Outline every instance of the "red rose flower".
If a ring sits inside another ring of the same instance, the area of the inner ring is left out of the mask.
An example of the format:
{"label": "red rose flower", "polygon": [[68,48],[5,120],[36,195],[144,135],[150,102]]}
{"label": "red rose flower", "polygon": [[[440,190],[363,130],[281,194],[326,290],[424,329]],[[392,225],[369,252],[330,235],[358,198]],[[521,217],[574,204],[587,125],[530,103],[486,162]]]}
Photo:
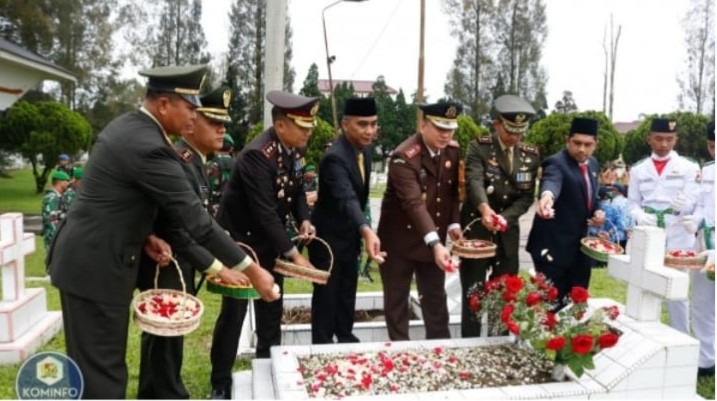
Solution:
{"label": "red rose flower", "polygon": [[501,321],[505,324],[506,324],[510,321],[512,314],[514,310],[514,306],[511,304],[507,304],[503,309],[501,313]]}
{"label": "red rose flower", "polygon": [[469,299],[469,309],[473,312],[477,312],[480,310],[480,306],[479,299],[477,294],[472,294]]}
{"label": "red rose flower", "polygon": [[577,286],[572,288],[570,295],[572,301],[577,304],[586,302],[589,296],[588,292],[585,288]]}
{"label": "red rose flower", "polygon": [[614,306],[607,307],[603,307],[608,316],[611,320],[615,320],[619,315],[619,310],[617,306],[613,305]]}
{"label": "red rose flower", "polygon": [[556,299],[557,299],[559,293],[556,287],[549,287],[547,291],[547,297],[548,301],[553,301]]}
{"label": "red rose flower", "polygon": [[540,294],[535,292],[532,292],[528,294],[527,293],[525,302],[528,307],[530,307],[542,301],[542,298]]}
{"label": "red rose flower", "polygon": [[594,341],[593,337],[588,334],[579,334],[574,337],[571,342],[571,348],[573,352],[577,354],[582,355],[589,353],[593,347]]}
{"label": "red rose flower", "polygon": [[504,293],[503,294],[503,300],[508,303],[513,302],[514,302],[517,300],[516,295],[516,293],[515,293],[507,291]]}
{"label": "red rose flower", "polygon": [[520,334],[520,330],[518,325],[515,323],[511,321],[506,324],[510,332],[515,335],[519,335]]}
{"label": "red rose flower", "polygon": [[604,349],[612,347],[616,344],[618,340],[618,336],[613,333],[609,332],[598,337],[597,342],[600,347]]}
{"label": "red rose flower", "polygon": [[520,291],[523,287],[523,283],[521,278],[517,276],[508,276],[505,281],[506,288],[509,292],[516,293]]}
{"label": "red rose flower", "polygon": [[566,340],[564,337],[560,336],[558,337],[554,337],[549,340],[546,344],[546,348],[550,350],[558,351],[562,349],[565,345],[566,344]]}
{"label": "red rose flower", "polygon": [[554,312],[547,312],[544,320],[542,323],[546,326],[548,330],[553,330],[556,324],[557,324],[557,320]]}

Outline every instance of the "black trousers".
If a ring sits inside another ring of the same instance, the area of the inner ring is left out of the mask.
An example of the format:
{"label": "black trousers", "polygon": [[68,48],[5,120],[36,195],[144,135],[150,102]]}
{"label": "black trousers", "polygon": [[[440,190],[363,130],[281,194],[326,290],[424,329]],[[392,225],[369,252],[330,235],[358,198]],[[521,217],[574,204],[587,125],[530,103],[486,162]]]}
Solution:
{"label": "black trousers", "polygon": [[141,347],[140,372],[138,382],[137,399],[189,399],[189,394],[183,383],[181,376],[181,370],[183,358],[183,336],[171,337],[163,337],[142,332]]}
{"label": "black trousers", "polygon": [[542,258],[537,258],[533,257],[533,260],[536,272],[544,274],[553,284],[557,288],[559,305],[557,306],[556,310],[561,308],[567,304],[565,299],[573,287],[578,286],[588,289],[590,283],[592,262],[588,257],[580,252],[572,264],[568,266],[558,266],[547,261]]}
{"label": "black trousers", "polygon": [[[339,343],[354,343],[360,340],[352,333],[354,324],[355,316],[356,295],[358,279],[358,267],[359,259],[357,257],[350,259],[336,260],[326,285],[313,284],[312,307],[311,317],[312,323],[312,344],[334,343],[334,335]],[[311,254],[311,261],[314,266],[329,267],[328,257],[324,258],[322,253],[327,253],[326,248],[322,247],[310,247]]]}
{"label": "black trousers", "polygon": [[80,297],[60,290],[67,355],[76,362],[83,376],[84,382],[84,391],[82,397],[86,399],[124,399],[126,395],[126,389],[128,377],[126,361],[126,354],[129,313],[129,305],[112,305]]}
{"label": "black trousers", "polygon": [[211,374],[211,383],[213,388],[222,389],[228,389],[232,383],[232,368],[236,359],[241,331],[248,307],[248,301],[224,296],[222,300],[220,312],[215,325],[212,344],[210,354],[210,358],[212,367]]}
{"label": "black trousers", "polygon": [[[518,273],[519,265],[518,247],[519,243],[519,225],[513,225],[504,233],[493,234],[489,232],[479,223],[475,223],[467,234],[466,238],[487,240],[495,243],[497,248],[495,257],[483,259],[468,259],[462,258],[459,273],[462,289],[462,301],[461,334],[463,338],[480,336],[481,326],[480,322],[473,312],[469,310],[468,295],[470,289],[476,287],[480,290],[485,281],[506,274],[514,275]],[[488,268],[492,268],[490,277],[486,277]]]}

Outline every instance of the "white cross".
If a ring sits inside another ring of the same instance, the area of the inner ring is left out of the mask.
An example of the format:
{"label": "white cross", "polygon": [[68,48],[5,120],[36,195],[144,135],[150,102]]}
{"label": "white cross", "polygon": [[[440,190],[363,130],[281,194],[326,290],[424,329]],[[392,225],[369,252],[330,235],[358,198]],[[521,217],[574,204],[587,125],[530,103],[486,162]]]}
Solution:
{"label": "white cross", "polygon": [[21,213],[8,213],[0,215],[0,265],[2,269],[2,283],[3,301],[17,301],[25,295],[25,287],[24,283],[25,271],[24,259],[25,261],[25,256],[35,251],[35,241],[33,233],[23,233],[23,217]]}
{"label": "white cross", "polygon": [[662,299],[679,300],[688,298],[689,279],[686,273],[664,266],[665,245],[666,239],[664,230],[656,227],[639,226],[634,229],[628,248],[629,255],[610,255],[608,263],[608,271],[609,275],[619,280],[627,282],[628,288],[627,293],[626,314],[639,321],[659,321]]}

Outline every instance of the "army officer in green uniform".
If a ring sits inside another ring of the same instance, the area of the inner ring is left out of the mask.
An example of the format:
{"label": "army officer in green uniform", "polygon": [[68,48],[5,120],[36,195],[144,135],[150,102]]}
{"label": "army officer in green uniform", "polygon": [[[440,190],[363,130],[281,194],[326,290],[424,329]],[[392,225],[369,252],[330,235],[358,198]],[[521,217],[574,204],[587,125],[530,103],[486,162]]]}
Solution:
{"label": "army officer in green uniform", "polygon": [[[517,274],[519,266],[518,254],[519,238],[519,219],[529,208],[533,201],[536,174],[540,164],[538,149],[520,142],[522,135],[528,130],[530,118],[536,113],[529,103],[514,95],[503,95],[494,100],[495,117],[493,123],[494,131],[493,135],[480,137],[470,142],[466,158],[466,179],[467,195],[461,210],[461,224],[464,228],[473,223],[465,234],[466,238],[491,241],[497,245],[496,257],[487,259],[462,259],[460,275],[463,292],[461,337],[473,337],[480,335],[480,324],[468,306],[467,294],[472,285],[486,281],[487,268],[491,267],[491,277],[497,277],[503,274]],[[495,215],[501,216],[507,223],[507,230],[503,232],[494,223]]]}

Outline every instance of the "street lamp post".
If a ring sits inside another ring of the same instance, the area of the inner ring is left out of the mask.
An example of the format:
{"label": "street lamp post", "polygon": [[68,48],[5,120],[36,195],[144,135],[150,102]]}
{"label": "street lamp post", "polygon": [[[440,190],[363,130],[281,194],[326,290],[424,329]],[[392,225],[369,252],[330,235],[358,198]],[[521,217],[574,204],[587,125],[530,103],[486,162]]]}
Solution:
{"label": "street lamp post", "polygon": [[335,61],[335,56],[330,56],[329,52],[325,18],[325,14],[326,10],[344,1],[353,2],[362,2],[367,0],[338,0],[323,8],[322,13],[322,17],[323,31],[325,44],[326,58],[329,82],[329,93],[332,111],[333,125],[335,134],[338,135],[339,129],[337,114],[336,104],[331,68],[332,61]]}

